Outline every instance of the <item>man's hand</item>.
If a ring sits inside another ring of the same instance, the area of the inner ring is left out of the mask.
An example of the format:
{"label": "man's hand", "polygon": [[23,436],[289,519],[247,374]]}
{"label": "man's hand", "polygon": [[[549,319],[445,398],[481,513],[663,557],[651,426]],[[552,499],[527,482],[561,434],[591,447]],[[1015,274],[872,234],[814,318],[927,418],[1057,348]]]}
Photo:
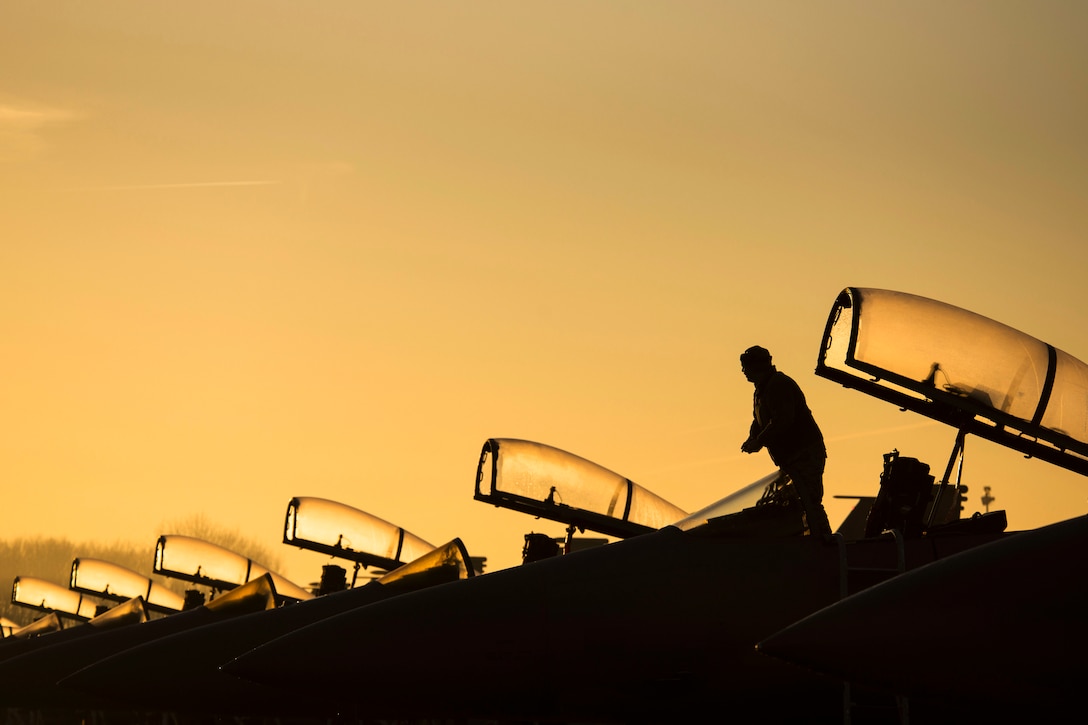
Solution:
{"label": "man's hand", "polygon": [[741,451],[749,454],[758,452],[762,447],[754,437],[749,437],[741,446]]}

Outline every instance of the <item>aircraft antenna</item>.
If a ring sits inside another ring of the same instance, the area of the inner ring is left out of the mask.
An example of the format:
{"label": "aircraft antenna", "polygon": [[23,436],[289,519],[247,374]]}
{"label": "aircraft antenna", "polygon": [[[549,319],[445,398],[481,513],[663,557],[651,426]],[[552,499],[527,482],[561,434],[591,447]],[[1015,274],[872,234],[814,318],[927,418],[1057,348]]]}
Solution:
{"label": "aircraft antenna", "polygon": [[989,507],[991,503],[995,500],[995,497],[991,495],[991,486],[984,486],[984,493],[981,500],[985,508],[986,513],[989,513]]}

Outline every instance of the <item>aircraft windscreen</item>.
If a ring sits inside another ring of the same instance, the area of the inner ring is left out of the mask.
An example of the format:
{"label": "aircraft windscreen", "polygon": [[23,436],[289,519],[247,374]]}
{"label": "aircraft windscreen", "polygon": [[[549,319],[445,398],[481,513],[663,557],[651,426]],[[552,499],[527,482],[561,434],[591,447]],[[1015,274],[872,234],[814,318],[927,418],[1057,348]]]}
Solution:
{"label": "aircraft windscreen", "polygon": [[777,470],[723,498],[673,523],[673,526],[685,532],[706,523],[710,520],[736,513],[755,506],[770,484],[783,476],[781,470]]}
{"label": "aircraft windscreen", "polygon": [[15,639],[24,639],[31,638],[52,632],[63,630],[63,625],[57,612],[53,611],[34,621],[22,627],[18,627],[11,632],[9,636]]}
{"label": "aircraft windscreen", "polygon": [[477,474],[475,499],[622,538],[658,529],[684,516],[686,512],[626,478],[584,458],[544,444],[514,439],[489,439],[484,445]]}
{"label": "aircraft windscreen", "polygon": [[135,597],[119,604],[92,618],[87,624],[100,629],[107,629],[113,627],[145,622],[149,620],[148,608],[142,597]]}
{"label": "aircraft windscreen", "polygon": [[295,497],[289,502],[284,535],[284,543],[329,554],[336,557],[387,568],[415,560],[433,550],[433,546],[402,528],[360,510],[335,501],[313,497]]}
{"label": "aircraft windscreen", "polygon": [[417,559],[383,575],[377,581],[386,586],[399,582],[411,582],[412,587],[421,587],[470,577],[474,575],[470,557],[460,539],[455,539],[445,545],[437,548]]}
{"label": "aircraft windscreen", "polygon": [[847,288],[837,298],[826,328],[817,374],[1021,451],[1083,473],[1088,473],[1088,365],[1064,352],[1004,324],[951,305],[921,297],[879,289]]}
{"label": "aircraft windscreen", "polygon": [[265,574],[233,589],[207,603],[204,608],[225,616],[235,616],[251,612],[263,611],[275,608],[276,604],[277,586],[269,575]]}

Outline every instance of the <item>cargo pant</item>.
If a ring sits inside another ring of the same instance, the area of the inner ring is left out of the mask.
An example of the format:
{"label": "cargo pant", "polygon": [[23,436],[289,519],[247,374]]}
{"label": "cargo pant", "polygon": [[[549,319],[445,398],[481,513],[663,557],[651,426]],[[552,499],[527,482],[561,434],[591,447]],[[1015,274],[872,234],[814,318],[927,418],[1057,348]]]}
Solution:
{"label": "cargo pant", "polygon": [[832,533],[825,509],[822,504],[823,492],[823,477],[826,461],[826,452],[820,448],[809,448],[801,451],[779,466],[791,479],[805,515],[807,527],[810,535],[829,539]]}

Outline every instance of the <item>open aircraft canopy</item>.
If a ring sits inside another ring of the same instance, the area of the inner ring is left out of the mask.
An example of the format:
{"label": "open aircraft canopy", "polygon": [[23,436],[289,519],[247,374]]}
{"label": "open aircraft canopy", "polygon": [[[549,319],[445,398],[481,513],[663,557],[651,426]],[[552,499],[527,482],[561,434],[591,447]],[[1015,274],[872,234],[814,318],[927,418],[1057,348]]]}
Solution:
{"label": "open aircraft canopy", "polygon": [[684,517],[686,512],[626,478],[578,456],[544,444],[514,439],[490,439],[484,443],[477,473],[475,499],[536,516],[623,538],[659,529]]}
{"label": "open aircraft canopy", "polygon": [[74,591],[88,593],[120,601],[124,601],[137,597],[142,597],[148,608],[161,612],[180,611],[184,608],[184,598],[177,593],[143,575],[114,563],[92,558],[78,558],[73,560],[69,587]]}
{"label": "open aircraft canopy", "polygon": [[222,590],[229,590],[269,573],[277,594],[288,599],[304,600],[313,598],[313,594],[246,557],[204,540],[180,535],[161,535],[157,541],[153,572]]}
{"label": "open aircraft canopy", "polygon": [[877,289],[851,287],[844,290],[835,301],[826,327],[816,374],[1008,447],[1088,476],[1088,365],[1066,353],[1006,325],[955,306],[909,294]]}
{"label": "open aircraft canopy", "polygon": [[[228,714],[245,715],[245,722],[285,721],[317,724],[336,714],[324,707],[330,698],[297,697],[284,688],[271,689],[224,673],[218,666],[275,637],[293,633],[323,619],[401,595],[473,576],[470,560],[459,538],[361,587],[332,593],[294,606],[281,607],[174,631],[104,657],[64,678],[64,686],[139,705],[205,713],[225,718]],[[296,651],[296,666],[322,660],[323,652],[304,646]],[[26,671],[13,672],[0,664],[0,682],[12,684]],[[365,658],[366,638],[356,642],[358,654]],[[226,595],[207,605],[214,612]],[[365,700],[354,687],[352,697]],[[42,672],[35,680],[49,680]],[[411,632],[401,633],[410,642]]]}
{"label": "open aircraft canopy", "polygon": [[82,594],[46,580],[34,577],[18,576],[13,580],[12,602],[19,605],[48,612],[52,611],[64,616],[84,621],[90,620],[96,615],[97,605]]}
{"label": "open aircraft canopy", "polygon": [[368,565],[373,565],[389,570],[416,559],[433,550],[434,546],[401,528],[353,507],[327,499],[312,497],[294,497],[289,503],[286,515],[283,543]]}

